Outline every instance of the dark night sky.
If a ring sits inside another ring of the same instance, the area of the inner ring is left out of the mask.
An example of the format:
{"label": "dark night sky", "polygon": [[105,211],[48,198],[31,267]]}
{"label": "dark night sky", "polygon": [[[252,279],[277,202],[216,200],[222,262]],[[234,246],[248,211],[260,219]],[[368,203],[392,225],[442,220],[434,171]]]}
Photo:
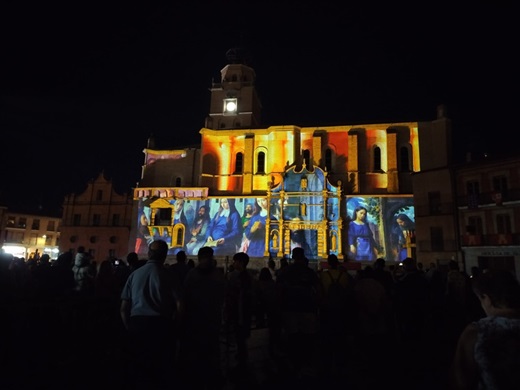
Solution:
{"label": "dark night sky", "polygon": [[184,4],[155,5],[150,2],[136,6],[86,2],[60,4],[15,2],[0,6],[2,65],[0,96],[1,151],[0,156],[0,203],[14,211],[56,214],[66,194],[83,190],[88,182],[103,170],[121,192],[128,191],[139,180],[147,138],[154,133],[162,150],[196,144],[209,109],[211,80],[219,81],[220,71],[226,64],[226,50],[241,45],[249,54],[248,64],[256,71],[264,125],[298,125],[302,126],[434,120],[438,103],[446,104],[454,129],[456,150],[460,157],[470,148],[493,153],[515,152],[517,146],[511,140],[515,122],[513,104],[518,69],[516,31],[512,5],[492,4],[464,6],[420,3],[416,5],[345,5],[340,2],[276,2],[269,8],[265,2],[209,1],[210,6],[195,1]]}

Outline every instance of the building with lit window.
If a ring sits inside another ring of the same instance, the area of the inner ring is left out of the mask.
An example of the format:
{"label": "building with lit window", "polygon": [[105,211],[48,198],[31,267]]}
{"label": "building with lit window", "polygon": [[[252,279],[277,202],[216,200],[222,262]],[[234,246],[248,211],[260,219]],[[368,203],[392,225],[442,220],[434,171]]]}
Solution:
{"label": "building with lit window", "polygon": [[482,268],[497,268],[506,269],[518,275],[520,271],[520,157],[508,157],[497,159],[487,159],[480,161],[471,161],[456,167],[456,176],[457,210],[460,227],[460,240],[465,266],[467,270],[474,266]]}
{"label": "building with lit window", "polygon": [[5,209],[2,243],[2,252],[11,254],[16,257],[20,257],[26,259],[39,258],[43,254],[48,254],[51,259],[56,259],[59,253],[60,231],[61,218],[10,212]]}
{"label": "building with lit window", "polygon": [[[229,258],[237,251],[244,251],[256,259],[288,257],[295,246],[303,246],[309,260],[318,264],[331,253],[350,263],[369,263],[379,256],[398,263],[406,255],[423,257],[421,243],[417,241],[415,229],[402,229],[396,220],[402,213],[415,222],[415,173],[447,169],[451,163],[451,122],[446,116],[445,108],[440,106],[433,121],[301,127],[294,125],[260,126],[261,103],[255,88],[256,73],[231,50],[228,63],[221,71],[221,81],[211,85],[210,110],[204,126],[200,131],[201,147],[164,151],[150,139],[146,149],[141,179],[134,191],[134,211],[132,235],[137,253],[145,253],[146,243],[161,236],[169,242],[171,256],[183,249],[192,257],[201,245],[214,246],[218,260]],[[424,246],[429,258],[460,258],[460,248],[448,246],[436,248]],[[438,222],[441,227],[456,231],[457,218],[452,212],[450,217]],[[452,187],[451,178],[441,175],[435,177],[435,188]],[[357,208],[365,209],[364,222],[354,221]],[[206,227],[198,224],[200,212],[207,216]],[[236,224],[237,214],[242,224]],[[246,210],[253,210],[249,217]]]}

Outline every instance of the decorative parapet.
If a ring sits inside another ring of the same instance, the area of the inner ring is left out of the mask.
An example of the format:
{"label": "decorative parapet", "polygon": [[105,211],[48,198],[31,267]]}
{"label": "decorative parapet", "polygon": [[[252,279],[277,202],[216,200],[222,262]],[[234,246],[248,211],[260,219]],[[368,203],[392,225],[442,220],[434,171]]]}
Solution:
{"label": "decorative parapet", "polygon": [[208,187],[198,187],[194,188],[180,187],[145,187],[141,188],[134,188],[133,200],[138,200],[144,198],[149,198],[153,197],[160,198],[181,198],[204,199],[208,197],[209,189]]}

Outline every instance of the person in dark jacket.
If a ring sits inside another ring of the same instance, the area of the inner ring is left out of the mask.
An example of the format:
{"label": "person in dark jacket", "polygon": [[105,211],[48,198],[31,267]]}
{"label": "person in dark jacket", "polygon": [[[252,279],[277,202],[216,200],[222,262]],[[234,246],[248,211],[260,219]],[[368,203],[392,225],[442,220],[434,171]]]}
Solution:
{"label": "person in dark jacket", "polygon": [[148,261],[129,275],[121,294],[120,314],[124,325],[128,331],[132,357],[133,370],[137,384],[137,388],[156,388],[152,386],[164,386],[167,380],[167,373],[174,367],[176,352],[176,340],[175,321],[177,313],[178,301],[175,291],[173,282],[164,265],[168,252],[168,245],[164,240],[158,239],[149,244]]}
{"label": "person in dark jacket", "polygon": [[233,262],[234,270],[228,274],[228,280],[226,292],[225,310],[226,316],[226,323],[235,336],[237,347],[237,361],[238,367],[243,368],[247,367],[248,355],[247,340],[251,334],[251,327],[253,308],[253,278],[247,268],[249,261],[249,256],[243,252],[238,252],[233,257]]}
{"label": "person in dark jacket", "polygon": [[317,366],[315,361],[319,331],[319,320],[318,316],[320,280],[316,272],[308,267],[308,260],[302,247],[296,247],[292,249],[293,262],[278,273],[276,282],[278,298],[280,302],[282,315],[282,332],[286,335],[288,352],[296,370],[309,373],[313,372]]}

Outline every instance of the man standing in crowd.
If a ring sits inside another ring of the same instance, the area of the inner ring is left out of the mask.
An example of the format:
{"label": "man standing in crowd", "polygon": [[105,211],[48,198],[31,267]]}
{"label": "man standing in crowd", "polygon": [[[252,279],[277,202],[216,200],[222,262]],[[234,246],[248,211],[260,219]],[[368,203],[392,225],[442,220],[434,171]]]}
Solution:
{"label": "man standing in crowd", "polygon": [[129,347],[131,351],[128,380],[138,388],[149,387],[151,383],[160,387],[164,382],[166,373],[170,372],[174,365],[176,352],[175,327],[175,319],[178,304],[173,281],[164,266],[168,251],[168,244],[163,240],[155,240],[149,245],[148,256],[148,261],[129,275],[122,292],[120,312],[123,323],[129,334]]}
{"label": "man standing in crowd", "polygon": [[318,295],[320,280],[316,272],[308,267],[308,260],[302,247],[295,247],[292,251],[292,257],[293,263],[284,268],[277,277],[276,283],[278,296],[282,312],[282,326],[286,339],[289,357],[297,374],[314,376],[315,372],[319,326],[318,313]]}

